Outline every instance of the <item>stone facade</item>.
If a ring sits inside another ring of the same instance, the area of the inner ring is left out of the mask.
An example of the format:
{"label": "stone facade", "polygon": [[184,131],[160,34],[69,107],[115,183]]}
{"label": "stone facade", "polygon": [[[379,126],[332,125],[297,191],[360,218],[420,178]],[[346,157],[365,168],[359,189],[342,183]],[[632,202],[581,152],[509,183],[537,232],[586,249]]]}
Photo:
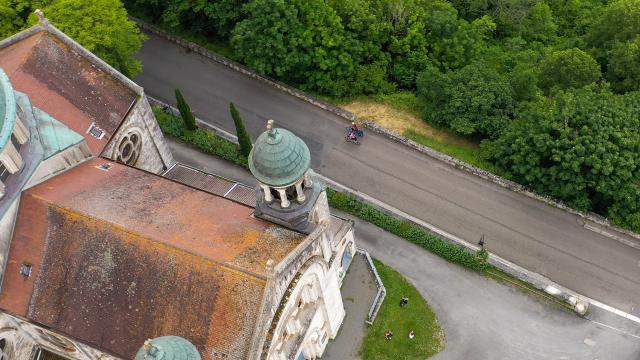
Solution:
{"label": "stone facade", "polygon": [[44,351],[58,355],[71,360],[117,360],[117,358],[96,350],[84,344],[75,341],[67,337],[57,334],[13,316],[0,312],[0,360],[11,360],[34,359],[38,358],[38,352]]}
{"label": "stone facade", "polygon": [[113,137],[103,152],[103,156],[152,173],[160,173],[170,167],[174,162],[172,154],[165,141],[146,96],[141,91],[141,96],[137,99],[135,104],[125,118],[117,132]]}

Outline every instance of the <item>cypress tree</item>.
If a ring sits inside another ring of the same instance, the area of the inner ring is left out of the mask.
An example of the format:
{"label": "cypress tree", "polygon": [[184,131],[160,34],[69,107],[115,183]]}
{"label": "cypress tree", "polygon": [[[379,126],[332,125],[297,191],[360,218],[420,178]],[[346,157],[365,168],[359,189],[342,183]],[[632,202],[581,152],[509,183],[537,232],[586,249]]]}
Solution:
{"label": "cypress tree", "polygon": [[175,88],[175,95],[178,109],[183,120],[187,130],[194,130],[197,128],[195,118],[191,111],[190,107],[186,102],[179,89]]}
{"label": "cypress tree", "polygon": [[236,130],[236,133],[240,147],[240,152],[247,158],[252,148],[252,142],[250,137],[246,130],[242,119],[237,109],[233,103],[230,103],[230,112],[234,122]]}

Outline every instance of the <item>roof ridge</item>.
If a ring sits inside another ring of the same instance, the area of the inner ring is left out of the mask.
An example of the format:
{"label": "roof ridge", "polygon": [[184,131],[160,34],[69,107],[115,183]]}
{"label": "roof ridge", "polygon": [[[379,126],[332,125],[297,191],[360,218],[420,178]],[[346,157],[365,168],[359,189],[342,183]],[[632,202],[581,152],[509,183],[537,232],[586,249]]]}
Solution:
{"label": "roof ridge", "polygon": [[215,264],[227,272],[242,273],[251,277],[255,278],[255,280],[267,283],[267,276],[259,274],[254,272],[226,262],[218,261],[200,255],[189,250],[154,239],[153,237],[145,236],[139,233],[112,222],[86,213],[87,212],[80,211],[56,204],[44,197],[34,194],[29,194],[29,196],[35,199],[46,203],[51,208],[57,209],[64,213],[70,214],[82,217],[106,224],[122,232],[143,240],[151,242],[162,247],[170,248],[177,251],[202,259],[210,263]]}

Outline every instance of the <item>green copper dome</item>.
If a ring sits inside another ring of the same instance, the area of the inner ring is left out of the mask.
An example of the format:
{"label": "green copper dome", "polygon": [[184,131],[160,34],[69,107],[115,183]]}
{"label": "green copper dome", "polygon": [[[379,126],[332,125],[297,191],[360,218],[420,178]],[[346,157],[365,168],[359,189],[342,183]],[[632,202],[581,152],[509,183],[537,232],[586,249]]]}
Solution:
{"label": "green copper dome", "polygon": [[0,150],[3,149],[9,140],[13,131],[16,119],[16,101],[12,85],[4,70],[0,69]]}
{"label": "green copper dome", "polygon": [[287,186],[292,184],[301,178],[309,168],[310,164],[310,153],[308,148],[302,140],[289,131],[281,128],[273,128],[273,120],[269,120],[266,132],[262,133],[257,139],[249,156],[248,162],[251,173],[262,183],[270,186],[277,187]]}
{"label": "green copper dome", "polygon": [[144,345],[138,352],[135,357],[135,360],[202,360],[195,346],[185,339],[177,336],[164,336],[145,341]]}

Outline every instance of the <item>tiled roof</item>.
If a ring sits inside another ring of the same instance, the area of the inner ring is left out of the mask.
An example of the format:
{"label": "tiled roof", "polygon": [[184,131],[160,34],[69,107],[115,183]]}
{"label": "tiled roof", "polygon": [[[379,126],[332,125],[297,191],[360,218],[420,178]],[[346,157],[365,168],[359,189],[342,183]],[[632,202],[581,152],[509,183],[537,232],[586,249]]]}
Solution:
{"label": "tiled roof", "polygon": [[[44,111],[76,132],[85,136],[87,143],[94,155],[99,155],[126,115],[129,109],[136,100],[137,94],[130,88],[96,66],[83,55],[79,54],[60,39],[46,30],[42,30],[27,37],[0,48],[0,65],[8,75],[15,90],[25,93],[29,96],[34,106]],[[98,139],[86,133],[93,122],[106,133],[102,139]]]}
{"label": "tiled roof", "polygon": [[[99,169],[108,162],[103,159],[95,159],[26,191],[22,198],[0,300],[0,307],[124,358],[132,358],[145,339],[171,334],[184,337],[197,346],[204,359],[211,359],[213,352],[227,354],[229,359],[244,358],[252,335],[266,283],[266,261],[271,258],[277,264],[304,239],[302,235],[252,217],[252,208],[122,165],[111,163],[108,170]],[[21,263],[33,264],[32,277],[26,278],[18,273]]]}

